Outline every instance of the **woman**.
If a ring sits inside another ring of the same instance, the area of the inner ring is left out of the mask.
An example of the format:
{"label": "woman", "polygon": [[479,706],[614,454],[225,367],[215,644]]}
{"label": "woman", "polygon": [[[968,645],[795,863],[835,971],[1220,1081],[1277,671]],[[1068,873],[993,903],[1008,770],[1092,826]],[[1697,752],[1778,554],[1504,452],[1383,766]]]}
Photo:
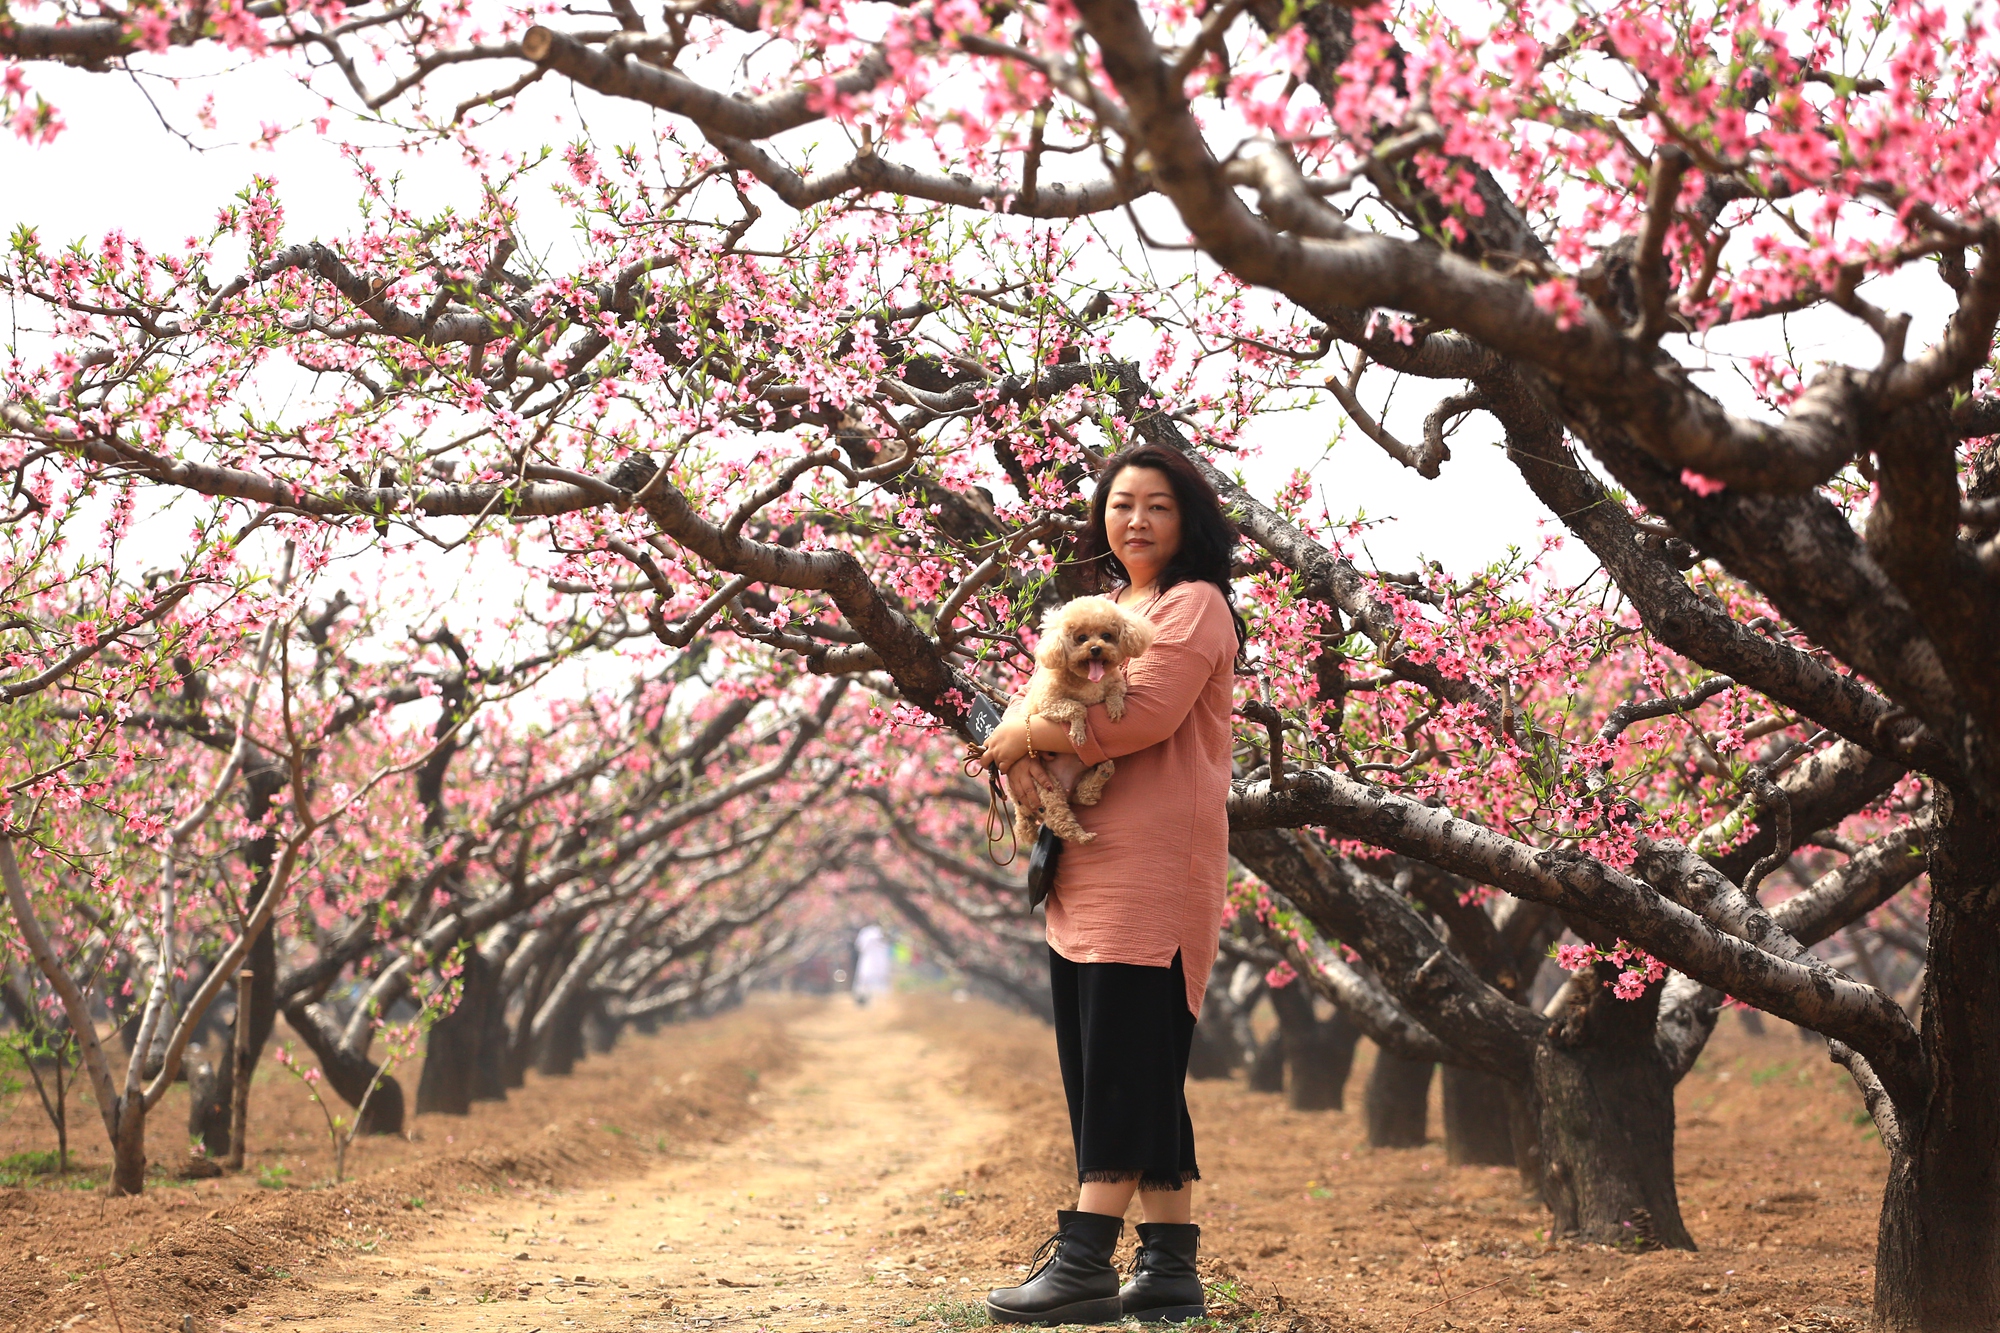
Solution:
{"label": "woman", "polygon": [[[1058,1051],[1075,1143],[1080,1191],[1076,1211],[1060,1212],[1050,1260],[1021,1286],[990,1293],[987,1310],[996,1322],[1080,1323],[1193,1319],[1206,1313],[1195,1263],[1200,1229],[1192,1223],[1193,1182],[1200,1177],[1183,1089],[1193,1029],[1217,947],[1226,878],[1233,672],[1244,634],[1228,582],[1236,533],[1213,490],[1184,455],[1154,446],[1136,446],[1108,460],[1096,489],[1082,553],[1116,602],[1151,619],[1159,632],[1149,652],[1129,664],[1125,714],[1114,723],[1100,706],[1089,709],[1087,740],[1077,747],[1064,725],[1013,711],[989,739],[984,758],[1004,771],[1016,801],[1039,805],[1038,787],[1074,779],[1081,767],[1116,758],[1117,769],[1099,805],[1076,810],[1094,842],[1064,847],[1046,907]],[[1135,1188],[1144,1214],[1137,1271],[1121,1291],[1111,1259]]]}

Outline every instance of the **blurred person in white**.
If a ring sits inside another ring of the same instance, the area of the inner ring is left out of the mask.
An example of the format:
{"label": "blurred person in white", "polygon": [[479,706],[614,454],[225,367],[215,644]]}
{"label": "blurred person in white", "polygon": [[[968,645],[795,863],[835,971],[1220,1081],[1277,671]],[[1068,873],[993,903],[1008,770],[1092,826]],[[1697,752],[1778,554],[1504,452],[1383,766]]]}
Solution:
{"label": "blurred person in white", "polygon": [[857,959],[853,991],[857,1004],[865,1006],[873,996],[887,994],[891,988],[891,972],[892,950],[888,938],[879,926],[871,923],[860,930],[855,941]]}

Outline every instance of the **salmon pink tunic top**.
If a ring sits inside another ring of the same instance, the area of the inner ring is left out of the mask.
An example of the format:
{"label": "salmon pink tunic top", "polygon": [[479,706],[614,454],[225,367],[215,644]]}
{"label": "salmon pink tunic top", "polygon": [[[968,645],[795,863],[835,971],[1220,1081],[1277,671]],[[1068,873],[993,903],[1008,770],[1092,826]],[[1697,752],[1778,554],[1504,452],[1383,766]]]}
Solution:
{"label": "salmon pink tunic top", "polygon": [[1047,906],[1047,939],[1054,951],[1073,962],[1109,962],[1166,967],[1181,954],[1189,1011],[1198,1015],[1218,947],[1228,868],[1228,803],[1231,779],[1233,669],[1238,643],[1228,604],[1215,585],[1200,581],[1178,584],[1151,603],[1127,604],[1154,623],[1158,635],[1148,652],[1127,664],[1128,693],[1123,717],[1114,723],[1101,705],[1089,708],[1086,740],[1078,755],[1087,766],[1115,759],[1116,771],[1097,806],[1075,808],[1078,821],[1097,838],[1089,844],[1064,846]]}

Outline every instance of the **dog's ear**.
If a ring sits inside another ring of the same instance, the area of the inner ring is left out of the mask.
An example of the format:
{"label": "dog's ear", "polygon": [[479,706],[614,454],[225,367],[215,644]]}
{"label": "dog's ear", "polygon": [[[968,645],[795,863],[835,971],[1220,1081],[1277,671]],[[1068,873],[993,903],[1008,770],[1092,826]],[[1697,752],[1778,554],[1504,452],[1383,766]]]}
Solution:
{"label": "dog's ear", "polygon": [[1137,614],[1126,612],[1119,639],[1121,651],[1128,660],[1143,655],[1152,645],[1156,636],[1156,628],[1150,621]]}
{"label": "dog's ear", "polygon": [[1036,661],[1041,666],[1052,671],[1061,671],[1067,662],[1062,647],[1067,627],[1067,606],[1052,609],[1044,618],[1041,635],[1035,654]]}

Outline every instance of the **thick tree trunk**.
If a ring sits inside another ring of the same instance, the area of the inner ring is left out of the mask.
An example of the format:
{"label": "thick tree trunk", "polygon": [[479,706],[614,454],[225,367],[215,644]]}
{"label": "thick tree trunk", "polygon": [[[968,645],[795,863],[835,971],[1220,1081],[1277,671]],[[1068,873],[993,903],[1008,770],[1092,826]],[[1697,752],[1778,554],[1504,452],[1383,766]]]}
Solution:
{"label": "thick tree trunk", "polygon": [[[203,1059],[183,1064],[190,1086],[188,1135],[201,1138],[208,1157],[219,1161],[236,1155],[232,1137],[235,1078],[236,1024],[243,1020],[242,998],[232,995],[233,1020],[229,1026],[211,1025],[203,1042]],[[249,1067],[253,1073],[276,1022],[276,976],[278,965],[273,933],[267,928],[252,945],[247,966],[252,972],[248,1009]]]}
{"label": "thick tree trunk", "polygon": [[200,1138],[207,1157],[219,1163],[227,1158],[231,1147],[231,1111],[234,1087],[234,1057],[232,1049],[212,1041],[201,1050],[198,1060],[191,1052],[187,1062],[190,1090],[188,1131],[191,1138]]}
{"label": "thick tree trunk", "polygon": [[[1212,983],[1209,993],[1211,999],[1221,996],[1215,1012],[1217,1041],[1225,1041],[1232,1054],[1230,1069],[1249,1066],[1256,1058],[1259,1048],[1252,1021],[1252,1013],[1266,989],[1260,976],[1246,964],[1238,964],[1227,987]],[[1210,1001],[1204,1000],[1204,1011],[1208,1009]]]}
{"label": "thick tree trunk", "polygon": [[367,1092],[381,1067],[365,1053],[357,1053],[340,1044],[338,1026],[316,1005],[300,1004],[285,1009],[286,1018],[318,1059],[327,1083],[350,1107],[357,1106],[366,1095],[369,1103],[359,1119],[360,1133],[374,1135],[402,1134],[405,1120],[405,1095],[399,1082],[391,1075],[383,1074],[371,1097]]}
{"label": "thick tree trunk", "polygon": [[1274,1032],[1256,1048],[1249,1067],[1248,1086],[1251,1091],[1267,1093],[1281,1093],[1284,1089],[1285,1051],[1281,1032]]}
{"label": "thick tree trunk", "polygon": [[534,1046],[528,1030],[532,1013],[524,1012],[507,1036],[502,1063],[502,1077],[503,1091],[524,1088],[526,1072],[534,1063]]}
{"label": "thick tree trunk", "polygon": [[1609,987],[1618,970],[1601,963],[1594,972],[1578,976],[1571,1000],[1535,1051],[1531,1067],[1543,1161],[1542,1193],[1557,1235],[1573,1235],[1592,1242],[1639,1247],[1695,1248],[1680,1215],[1674,1180],[1674,1079],[1656,1045],[1655,1032],[1662,984],[1651,985],[1640,1000],[1618,1000]]}
{"label": "thick tree trunk", "polygon": [[1188,1076],[1194,1079],[1228,1079],[1241,1062],[1241,1052],[1234,1039],[1228,1018],[1222,1014],[1220,1004],[1213,996],[1204,1003],[1202,1014],[1196,1024],[1190,1052]]}
{"label": "thick tree trunk", "polygon": [[1493,1075],[1446,1065],[1441,1076],[1443,1119],[1448,1162],[1453,1166],[1516,1166],[1517,1156],[1507,1083]]}
{"label": "thick tree trunk", "polygon": [[113,1196],[137,1196],[143,1194],[146,1174],[146,1111],[143,1096],[120,1097],[117,1115],[117,1128],[112,1140],[113,1164],[110,1192]]}
{"label": "thick tree trunk", "polygon": [[1503,1085],[1508,1104],[1510,1132],[1514,1151],[1513,1163],[1516,1168],[1524,1194],[1540,1201],[1544,1166],[1536,1114],[1530,1089],[1510,1083]]}
{"label": "thick tree trunk", "polygon": [[585,1054],[583,1026],[587,1010],[587,997],[576,994],[563,1003],[552,1018],[536,1052],[536,1071],[546,1076],[568,1076]]}
{"label": "thick tree trunk", "polygon": [[1288,1099],[1292,1109],[1344,1111],[1344,1089],[1351,1071],[1359,1033],[1350,1029],[1343,1035],[1336,1026],[1343,1020],[1337,1018],[1325,1026],[1336,1030],[1322,1035],[1313,1052],[1289,1063]]}
{"label": "thick tree trunk", "polygon": [[1928,968],[1923,999],[1921,1038],[1931,1083],[1928,1099],[1922,1107],[1897,1107],[1903,1141],[1892,1156],[1879,1222],[1875,1294],[1876,1326],[1888,1333],[1980,1333],[2000,1327],[2000,820],[1983,819],[1969,802],[1939,786],[1937,824],[1927,837],[1932,896]]}
{"label": "thick tree trunk", "polygon": [[472,1101],[505,1101],[508,1087],[509,1028],[507,1024],[505,996],[499,985],[501,969],[497,965],[493,969],[495,984],[478,1036],[474,1059]]}
{"label": "thick tree trunk", "polygon": [[610,1054],[614,1049],[623,1025],[611,1016],[601,999],[593,999],[586,1009],[584,1023],[584,1031],[589,1051],[594,1054]]}
{"label": "thick tree trunk", "polygon": [[1421,1147],[1427,1140],[1429,1089],[1435,1067],[1431,1062],[1406,1060],[1378,1047],[1363,1101],[1369,1146],[1380,1148]]}
{"label": "thick tree trunk", "polygon": [[521,1005],[513,1028],[509,1035],[505,1068],[505,1084],[507,1088],[524,1087],[526,1071],[536,1063],[538,1053],[533,1034],[534,1020],[549,994],[575,955],[575,946],[572,942],[554,950],[532,967],[521,989]]}
{"label": "thick tree trunk", "polygon": [[1314,997],[1303,981],[1269,991],[1279,1022],[1288,1077],[1286,1089],[1290,1106],[1298,1110],[1338,1110],[1344,1108],[1344,1090],[1360,1035],[1359,1029],[1337,1009],[1327,1021],[1316,1015]]}
{"label": "thick tree trunk", "polygon": [[499,978],[475,948],[465,952],[462,994],[458,1004],[432,1027],[427,1037],[424,1062],[416,1094],[417,1114],[469,1115],[479,1081],[479,1061],[490,1030],[490,1010],[500,1003]]}

